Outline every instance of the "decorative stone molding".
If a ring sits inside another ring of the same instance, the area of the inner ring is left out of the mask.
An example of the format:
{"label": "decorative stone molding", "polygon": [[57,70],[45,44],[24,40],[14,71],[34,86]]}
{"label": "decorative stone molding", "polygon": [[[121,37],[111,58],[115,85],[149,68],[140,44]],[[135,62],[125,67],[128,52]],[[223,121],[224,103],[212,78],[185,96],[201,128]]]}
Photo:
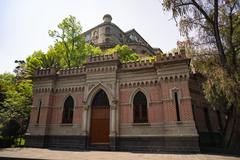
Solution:
{"label": "decorative stone molding", "polygon": [[33,93],[47,93],[54,92],[54,89],[52,88],[34,88],[33,91]]}
{"label": "decorative stone molding", "polygon": [[120,83],[120,88],[130,88],[134,87],[135,89],[135,87],[144,86],[155,86],[159,85],[159,81],[157,80],[147,80],[145,81],[140,81],[128,82],[124,82]]}
{"label": "decorative stone molding", "polygon": [[84,90],[84,86],[75,86],[71,87],[61,88],[56,88],[54,92],[56,93],[60,93],[73,92],[83,92]]}
{"label": "decorative stone molding", "polygon": [[54,88],[56,89],[52,88],[35,88],[33,89],[33,93],[48,93],[50,92],[55,93],[59,93],[74,92],[83,92],[84,90],[84,86],[75,86],[75,87],[59,88]]}
{"label": "decorative stone molding", "polygon": [[87,73],[86,72],[86,67],[84,66],[80,67],[76,67],[72,68],[64,69],[59,70],[58,75],[60,77],[74,75],[79,75]]}
{"label": "decorative stone molding", "polygon": [[183,74],[176,74],[178,75],[174,74],[176,75],[173,74],[160,76],[159,78],[161,82],[169,82],[178,81],[187,80],[189,78],[189,74],[187,73]]}
{"label": "decorative stone molding", "polygon": [[83,107],[84,110],[88,110],[90,106],[85,104]]}

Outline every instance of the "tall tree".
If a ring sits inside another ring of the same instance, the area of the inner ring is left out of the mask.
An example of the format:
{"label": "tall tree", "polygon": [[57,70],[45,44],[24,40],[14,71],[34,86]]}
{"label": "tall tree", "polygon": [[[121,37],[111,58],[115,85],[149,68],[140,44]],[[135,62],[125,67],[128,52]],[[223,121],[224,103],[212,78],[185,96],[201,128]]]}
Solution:
{"label": "tall tree", "polygon": [[[240,37],[240,0],[164,0],[163,3],[164,8],[168,11],[172,11],[173,17],[179,26],[180,32],[193,42],[194,51],[193,60],[193,64],[196,70],[204,74],[208,78],[204,84],[204,90],[206,98],[214,105],[217,106],[224,104],[228,118],[223,135],[226,136],[228,131],[230,122],[233,122],[232,129],[230,129],[231,135],[233,135],[234,128],[236,123],[236,117],[239,110],[240,112]],[[227,140],[227,144],[231,143],[231,136]],[[218,102],[225,102],[221,104]]]}
{"label": "tall tree", "polygon": [[63,20],[58,26],[58,30],[49,30],[49,35],[52,37],[56,40],[59,52],[62,52],[64,56],[63,55],[64,60],[63,62],[65,66],[69,68],[82,65],[84,61],[86,58],[86,52],[84,52],[85,42],[84,38],[81,34],[82,28],[80,24],[81,23],[77,21],[75,17],[70,15],[70,16],[64,19]]}
{"label": "tall tree", "polygon": [[[8,137],[9,142],[13,142],[11,141],[18,135],[23,135],[25,132],[27,127],[29,115],[31,109],[32,97],[32,84],[30,80],[23,80],[19,81],[14,74],[3,74],[1,75],[0,76],[0,87],[1,91],[0,108],[0,136]],[[12,125],[13,123],[15,127],[11,127]]]}
{"label": "tall tree", "polygon": [[[177,0],[164,0],[163,3],[164,8],[169,11],[172,11],[173,16],[178,23],[180,28],[181,33],[188,37],[191,31],[198,37],[194,39],[196,44],[202,47],[206,48],[216,49],[221,61],[221,64],[224,65],[227,63],[227,55],[225,54],[231,54],[232,62],[234,65],[237,64],[237,60],[236,56],[240,49],[239,38],[235,36],[239,33],[240,19],[239,15],[240,1],[238,0]],[[229,53],[229,49],[231,52]]]}

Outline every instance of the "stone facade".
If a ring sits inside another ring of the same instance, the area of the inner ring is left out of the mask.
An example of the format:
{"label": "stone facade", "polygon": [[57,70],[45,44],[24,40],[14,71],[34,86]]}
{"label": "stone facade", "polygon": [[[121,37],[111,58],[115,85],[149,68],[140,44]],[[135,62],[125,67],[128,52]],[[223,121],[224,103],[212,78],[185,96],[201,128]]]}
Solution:
{"label": "stone facade", "polygon": [[[158,54],[156,61],[140,61],[136,62],[120,63],[119,59],[117,54],[89,57],[86,64],[82,67],[78,68],[72,68],[56,71],[56,68],[42,69],[37,71],[33,79],[33,103],[30,121],[27,136],[26,146],[69,148],[81,150],[91,149],[90,136],[92,102],[95,95],[101,90],[105,92],[109,101],[109,113],[110,117],[109,124],[109,143],[101,147],[106,147],[111,150],[144,151],[199,151],[199,136],[192,108],[192,96],[189,85],[190,79],[189,60],[185,55],[184,50],[178,53],[166,55]],[[148,119],[147,123],[134,123],[133,102],[134,97],[139,91],[145,95],[147,100],[147,115]],[[64,103],[68,96],[73,97],[74,101],[73,118],[72,123],[62,124]],[[174,95],[177,91],[178,95],[178,111],[176,108],[176,100]]]}
{"label": "stone facade", "polygon": [[84,36],[87,43],[91,43],[96,46],[98,46],[102,49],[107,49],[113,47],[118,44],[122,44],[121,45],[125,44],[129,46],[131,48],[137,53],[143,56],[150,55],[155,55],[156,53],[163,52],[158,48],[152,48],[142,37],[135,29],[130,30],[126,32],[122,31],[118,26],[111,22],[113,20],[112,19],[111,15],[107,14],[103,17],[104,22],[83,33]]}

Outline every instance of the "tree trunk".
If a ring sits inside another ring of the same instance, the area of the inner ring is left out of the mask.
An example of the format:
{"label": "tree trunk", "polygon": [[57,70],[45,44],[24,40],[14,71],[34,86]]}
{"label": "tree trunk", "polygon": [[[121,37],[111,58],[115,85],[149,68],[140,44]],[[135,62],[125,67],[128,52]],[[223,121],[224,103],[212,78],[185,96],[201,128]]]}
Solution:
{"label": "tree trunk", "polygon": [[227,113],[227,120],[224,127],[223,134],[223,145],[226,149],[226,141],[227,131],[229,127],[230,121],[231,123],[230,119],[232,118],[232,113],[233,107],[232,104]]}
{"label": "tree trunk", "polygon": [[234,133],[236,124],[237,117],[236,114],[237,116],[236,108],[233,108],[233,112],[232,116],[233,118],[233,122],[230,135],[229,139],[227,143],[227,146],[225,147],[229,148],[230,148],[230,147]]}

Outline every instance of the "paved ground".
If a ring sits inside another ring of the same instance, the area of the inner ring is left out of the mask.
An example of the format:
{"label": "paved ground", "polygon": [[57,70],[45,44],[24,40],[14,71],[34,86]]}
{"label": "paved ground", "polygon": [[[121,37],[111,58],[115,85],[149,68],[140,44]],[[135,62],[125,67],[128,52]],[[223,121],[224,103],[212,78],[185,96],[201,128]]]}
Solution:
{"label": "paved ground", "polygon": [[240,160],[240,157],[228,156],[218,155],[196,154],[167,154],[161,153],[157,154],[151,153],[143,153],[121,152],[112,152],[90,151],[72,151],[74,152],[68,151],[59,151],[46,149],[26,148],[8,148],[4,149],[0,149],[0,160],[2,156],[3,157],[29,159],[39,159],[60,160],[78,160],[76,159],[83,160]]}

